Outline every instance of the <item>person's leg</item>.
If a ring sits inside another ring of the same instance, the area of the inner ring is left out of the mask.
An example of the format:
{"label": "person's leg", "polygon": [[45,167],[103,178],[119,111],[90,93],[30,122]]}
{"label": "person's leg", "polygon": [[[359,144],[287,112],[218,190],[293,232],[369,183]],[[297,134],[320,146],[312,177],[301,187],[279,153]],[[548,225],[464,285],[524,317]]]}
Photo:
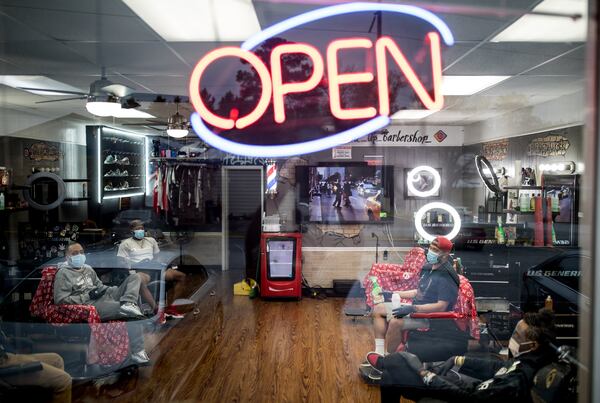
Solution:
{"label": "person's leg", "polygon": [[388,324],[387,332],[385,336],[387,347],[387,353],[394,353],[402,341],[403,337],[404,323],[404,319],[392,318]]}
{"label": "person's leg", "polygon": [[122,303],[128,302],[132,303],[137,304],[140,292],[141,282],[141,278],[140,274],[136,273],[132,273],[125,279],[111,295],[114,299]]}
{"label": "person's leg", "polygon": [[145,350],[143,331],[142,325],[140,321],[128,321],[127,324],[128,333],[130,341],[130,351],[133,353],[137,353]]}
{"label": "person's leg", "polygon": [[97,300],[93,301],[92,304],[96,309],[102,321],[118,319],[122,318],[121,311],[121,303],[115,300],[109,295],[105,294],[105,295]]}
{"label": "person's leg", "polygon": [[147,273],[142,273],[138,272],[137,274],[139,275],[141,284],[140,287],[140,294],[144,302],[148,303],[153,311],[154,312],[156,311],[157,305],[153,295],[148,288],[148,285],[151,279]]}
{"label": "person's leg", "polygon": [[[8,354],[8,358],[2,366],[10,366],[30,362],[41,361],[43,370],[39,371],[14,375],[3,378],[6,383],[13,386],[34,386],[44,388],[52,391],[52,403],[70,403],[72,382],[71,376],[59,367],[64,365],[62,358],[56,354],[50,353],[46,354],[36,354],[32,355],[18,354]],[[50,363],[45,362],[49,359]]]}
{"label": "person's leg", "polygon": [[374,306],[372,313],[374,331],[375,345],[375,351],[383,356],[385,353],[385,337],[387,329],[387,310],[386,304],[378,304]]}
{"label": "person's leg", "polygon": [[173,301],[182,296],[184,289],[185,284],[186,274],[178,270],[172,269],[168,269],[165,273],[165,282],[174,282],[172,292],[168,296],[167,301],[167,305],[170,305]]}

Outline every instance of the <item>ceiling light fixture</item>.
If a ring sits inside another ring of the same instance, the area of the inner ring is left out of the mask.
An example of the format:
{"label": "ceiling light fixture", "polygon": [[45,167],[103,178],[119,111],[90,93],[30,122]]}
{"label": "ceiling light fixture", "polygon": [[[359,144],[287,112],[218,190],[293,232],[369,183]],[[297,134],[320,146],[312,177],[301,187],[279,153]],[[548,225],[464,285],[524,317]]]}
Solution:
{"label": "ceiling light fixture", "polygon": [[[529,13],[524,15],[493,38],[491,42],[555,42],[559,43],[574,42],[585,42],[587,35],[587,1],[563,0],[544,0],[531,10],[534,13],[554,13],[565,14],[561,16],[538,15]],[[582,17],[576,19],[568,16],[569,15],[579,15]]]}
{"label": "ceiling light fixture", "polygon": [[178,108],[179,104],[176,102],[176,113],[168,117],[167,132],[168,136],[175,138],[182,138],[187,136],[189,132],[189,123],[185,117],[178,112]]}
{"label": "ceiling light fixture", "polygon": [[[115,116],[120,112],[121,108],[121,104],[118,98],[111,96],[104,98],[90,96],[92,97],[88,97],[88,101],[86,104],[86,108],[88,112],[96,116],[103,117]],[[96,99],[98,98],[105,99],[100,101]]]}
{"label": "ceiling light fixture", "polygon": [[260,31],[260,26],[252,0],[210,0],[200,1],[178,0],[123,0],[125,4],[167,42],[191,42],[240,41],[244,40]]}
{"label": "ceiling light fixture", "polygon": [[415,120],[422,119],[436,112],[436,110],[416,109],[404,109],[406,110],[401,110],[393,114],[390,118],[393,120]]}
{"label": "ceiling light fixture", "polygon": [[476,94],[505,80],[512,76],[443,76],[441,90],[443,95],[454,96],[463,96]]}
{"label": "ceiling light fixture", "polygon": [[118,110],[112,116],[117,118],[140,119],[153,119],[157,117],[145,112],[137,109],[129,108],[122,108]]}

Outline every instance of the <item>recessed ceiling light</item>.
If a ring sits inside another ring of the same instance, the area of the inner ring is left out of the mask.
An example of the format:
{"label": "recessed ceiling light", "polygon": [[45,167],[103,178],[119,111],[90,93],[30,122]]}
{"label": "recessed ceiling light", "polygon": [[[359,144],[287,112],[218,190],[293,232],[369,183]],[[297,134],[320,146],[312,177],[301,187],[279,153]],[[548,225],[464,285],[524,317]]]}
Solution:
{"label": "recessed ceiling light", "polygon": [[419,109],[412,110],[405,109],[407,110],[402,110],[395,113],[390,117],[393,120],[415,120],[422,119],[438,111],[435,110]]}
{"label": "recessed ceiling light", "polygon": [[133,108],[125,109],[127,108],[121,108],[116,112],[111,116],[113,116],[117,118],[121,118],[144,119],[142,118],[149,119],[154,118],[156,117],[146,112],[141,111]]}
{"label": "recessed ceiling light", "polygon": [[442,76],[442,85],[441,90],[443,95],[459,96],[472,95],[501,82],[511,77],[512,76]]}
{"label": "recessed ceiling light", "polygon": [[261,30],[253,4],[251,0],[208,0],[200,1],[178,0],[123,0],[129,7],[157,33],[165,40],[169,42],[225,41],[242,41]]}
{"label": "recessed ceiling light", "polygon": [[[0,84],[4,85],[38,95],[63,96],[73,96],[72,92],[82,92],[82,90],[64,83],[54,80],[44,76],[36,75],[0,75]],[[69,91],[64,93],[58,92],[43,91],[43,89],[54,90],[59,90]],[[42,90],[26,90],[22,88],[37,88]]]}
{"label": "recessed ceiling light", "polygon": [[569,14],[579,14],[583,17],[575,20],[566,16],[553,16],[529,14],[523,16],[493,38],[491,42],[585,42],[587,35],[587,1],[581,0],[544,0],[532,9],[533,12],[539,12]]}

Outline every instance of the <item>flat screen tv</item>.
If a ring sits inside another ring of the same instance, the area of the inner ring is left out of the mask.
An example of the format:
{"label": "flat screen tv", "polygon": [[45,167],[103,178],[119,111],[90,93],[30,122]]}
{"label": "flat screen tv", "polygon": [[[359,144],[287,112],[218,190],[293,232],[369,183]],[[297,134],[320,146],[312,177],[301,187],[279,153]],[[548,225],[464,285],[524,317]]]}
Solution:
{"label": "flat screen tv", "polygon": [[303,222],[337,224],[374,223],[384,223],[393,221],[394,203],[394,191],[393,166],[371,165],[364,163],[323,163],[315,166],[296,166],[296,173],[298,200],[298,209]]}

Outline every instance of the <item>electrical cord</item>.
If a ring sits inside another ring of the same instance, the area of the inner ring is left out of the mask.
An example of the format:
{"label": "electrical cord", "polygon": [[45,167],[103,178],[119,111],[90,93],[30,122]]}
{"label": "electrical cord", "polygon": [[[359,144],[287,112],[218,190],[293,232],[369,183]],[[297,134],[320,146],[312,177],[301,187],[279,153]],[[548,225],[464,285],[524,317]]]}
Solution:
{"label": "electrical cord", "polygon": [[[312,288],[310,285],[303,274],[302,275],[302,287],[308,291],[309,295],[312,298],[321,299],[325,299],[328,297],[327,296],[322,286],[318,285],[313,286]],[[321,290],[316,290],[319,289]]]}

